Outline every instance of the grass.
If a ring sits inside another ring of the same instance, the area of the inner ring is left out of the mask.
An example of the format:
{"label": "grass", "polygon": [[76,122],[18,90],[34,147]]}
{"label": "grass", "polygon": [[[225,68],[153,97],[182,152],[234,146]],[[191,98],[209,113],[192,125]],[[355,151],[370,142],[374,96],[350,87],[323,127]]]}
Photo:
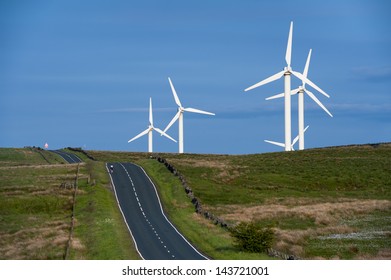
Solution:
{"label": "grass", "polygon": [[54,165],[51,168],[46,165],[39,166],[28,164],[15,168],[0,168],[0,259],[62,259],[65,253],[69,234],[72,194],[72,190],[62,189],[59,188],[59,181],[54,180],[55,177],[65,178],[71,172],[75,173],[75,166],[61,165]]}
{"label": "grass", "polygon": [[291,153],[276,153],[240,156],[205,156],[191,155],[184,159],[176,156],[165,158],[186,176],[190,185],[197,187],[198,195],[205,203],[213,205],[222,204],[231,204],[236,201],[246,205],[256,200],[260,201],[272,197],[317,197],[321,195],[329,197],[362,197],[373,198],[390,197],[391,189],[385,187],[391,185],[390,171],[391,167],[390,148],[387,144],[385,147],[374,148],[370,147],[355,147],[320,149],[303,151]]}
{"label": "grass", "polygon": [[105,163],[88,161],[86,169],[89,170],[94,184],[88,184],[86,180],[79,182],[79,189],[83,192],[77,196],[75,212],[76,222],[74,235],[79,241],[73,243],[71,254],[71,259],[103,259],[107,260],[124,259],[140,259],[138,254],[133,245],[131,237],[120,213],[113,193],[109,186],[110,186],[104,164]]}
{"label": "grass", "polygon": [[27,148],[0,148],[0,167],[12,167],[34,165],[57,164],[61,164],[65,163],[61,158],[56,155],[52,153],[38,148],[29,147]]}
{"label": "grass", "polygon": [[[324,148],[293,152],[234,156],[225,155],[165,154],[154,154],[164,158],[182,174],[205,209],[232,224],[244,221],[253,221],[265,226],[272,226],[277,237],[273,248],[283,253],[307,259],[391,259],[391,143],[383,144]],[[82,165],[76,204],[76,224],[70,257],[74,259],[133,259],[137,258],[110,187],[103,162],[134,162],[140,164],[152,178],[157,186],[166,211],[172,221],[197,248],[214,259],[262,259],[268,256],[261,254],[250,254],[239,251],[227,231],[196,214],[177,177],[173,176],[161,163],[149,158],[151,154],[101,151],[86,151],[98,161],[91,162],[82,152],[77,154],[88,163]],[[74,179],[75,167],[64,163],[57,157],[44,151],[32,149],[0,149],[0,258],[61,258],[69,231],[71,192],[59,189],[57,184]]]}
{"label": "grass", "polygon": [[[243,221],[252,220],[265,225],[273,225],[277,238],[274,248],[282,252],[309,259],[326,258],[356,259],[391,258],[390,229],[387,223],[374,219],[372,226],[365,222],[376,214],[385,217],[391,217],[391,143],[383,144],[337,147],[326,148],[284,153],[275,153],[233,156],[228,155],[164,154],[154,154],[164,158],[182,174],[205,209],[233,224]],[[98,159],[139,162],[148,157],[148,154],[132,153],[90,152]],[[229,245],[218,245],[219,239],[216,244],[211,245],[208,254],[217,258],[234,258]],[[338,234],[353,234],[360,237],[355,239],[344,239],[340,243],[346,250],[339,249],[335,246],[326,246],[334,241],[326,238]],[[159,177],[162,171],[153,171],[152,163],[148,165],[142,164],[162,189]],[[361,238],[362,234],[374,227],[385,234],[367,239]],[[175,222],[180,228],[183,223],[183,230],[190,227],[185,220],[191,218],[188,216]],[[207,227],[207,221],[198,221],[199,217],[193,214],[193,220],[198,222],[198,227]],[[175,200],[169,199],[165,203],[171,207]],[[219,254],[224,251],[215,248],[226,248],[229,254]],[[206,240],[193,242],[201,247]],[[174,221],[176,215],[180,215],[177,210],[171,216]],[[357,226],[354,221],[362,226]]]}
{"label": "grass", "polygon": [[361,216],[357,216],[356,219],[351,219],[341,220],[339,224],[355,229],[351,232],[335,234],[329,234],[322,236],[319,238],[309,238],[307,241],[308,246],[306,248],[307,254],[312,255],[317,252],[328,258],[337,258],[346,259],[359,258],[364,259],[368,258],[383,259],[391,259],[391,253],[389,249],[391,247],[391,214],[387,211],[373,211],[372,213]]}
{"label": "grass", "polygon": [[203,253],[215,259],[268,259],[267,254],[246,253],[239,251],[233,244],[233,240],[229,233],[226,229],[216,226],[211,222],[203,218],[194,212],[194,207],[190,202],[184,191],[178,178],[173,176],[163,165],[154,160],[141,160],[139,163],[147,172],[149,176],[153,178],[154,183],[158,186],[159,195],[163,203],[164,210],[170,219],[178,228],[182,234]]}
{"label": "grass", "polygon": [[[64,182],[69,186],[73,186],[76,177],[77,165],[67,164],[58,156],[50,152],[31,148],[23,149],[0,149],[0,259],[65,259],[71,227],[71,222],[74,188],[61,188]],[[95,163],[90,161],[80,165],[78,191],[76,196],[75,219],[75,226],[68,259],[139,259],[138,255],[134,249],[128,232],[117,206],[115,197],[110,187],[107,174],[103,163]]]}

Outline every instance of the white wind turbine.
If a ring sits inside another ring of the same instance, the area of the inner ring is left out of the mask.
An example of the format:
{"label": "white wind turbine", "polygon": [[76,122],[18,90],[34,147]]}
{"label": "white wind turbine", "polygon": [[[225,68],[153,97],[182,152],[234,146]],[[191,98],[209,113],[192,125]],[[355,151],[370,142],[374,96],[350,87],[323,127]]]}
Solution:
{"label": "white wind turbine", "polygon": [[128,141],[128,143],[129,143],[147,134],[148,134],[148,152],[153,152],[153,133],[152,135],[153,130],[157,131],[157,132],[175,142],[177,142],[177,141],[160,129],[155,127],[154,128],[153,122],[152,103],[152,99],[150,98],[149,117],[149,124],[148,128]]}
{"label": "white wind turbine", "polygon": [[[264,140],[265,142],[275,145],[285,148],[285,144],[280,142],[272,141],[268,140]],[[292,142],[290,146],[291,151],[294,151],[294,146],[299,139],[299,135],[298,134]],[[308,126],[303,130],[303,135],[304,133],[309,127],[310,126]]]}
{"label": "white wind turbine", "polygon": [[292,70],[291,65],[290,67],[291,62],[292,42],[293,22],[291,22],[290,27],[285,58],[287,65],[283,70],[245,89],[245,91],[248,91],[271,82],[276,80],[284,76],[284,97],[285,131],[285,151],[291,151],[291,78],[291,74],[297,77],[304,82],[308,84],[316,89],[320,92],[326,94],[308,79],[302,75],[302,74]]}
{"label": "white wind turbine", "polygon": [[[298,94],[298,128],[299,132],[298,136],[299,144],[299,150],[304,150],[304,132],[308,127],[304,130],[304,92],[321,107],[328,115],[333,116],[327,109],[318,99],[314,94],[305,87],[306,83],[307,82],[303,81],[301,86],[291,91],[292,95]],[[307,59],[303,74],[303,77],[307,79],[312,49],[310,49]],[[265,99],[270,100],[272,99],[284,97],[284,93],[276,95]],[[321,91],[326,97],[331,97],[325,93]]]}
{"label": "white wind turbine", "polygon": [[165,133],[173,124],[176,120],[179,120],[179,132],[178,130],[179,138],[179,153],[183,153],[184,151],[184,139],[183,118],[183,113],[185,112],[189,112],[203,114],[210,115],[214,115],[216,114],[192,108],[184,108],[181,103],[177,95],[176,91],[170,78],[168,78],[170,85],[175,101],[178,106],[178,111],[171,121],[164,130]]}

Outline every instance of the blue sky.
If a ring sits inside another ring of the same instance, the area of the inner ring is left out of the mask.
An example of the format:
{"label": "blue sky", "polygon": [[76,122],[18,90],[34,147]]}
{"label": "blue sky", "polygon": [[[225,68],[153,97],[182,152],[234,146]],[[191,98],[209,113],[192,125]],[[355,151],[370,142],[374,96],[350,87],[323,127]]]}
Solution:
{"label": "blue sky", "polygon": [[[331,96],[327,98],[312,90],[335,117],[331,118],[309,98],[305,99],[305,123],[310,126],[306,133],[306,148],[391,141],[391,2],[385,0],[351,1],[332,0],[328,1],[228,1],[132,1],[73,1],[1,1],[0,2],[0,147],[42,146],[47,142],[52,149],[69,146],[100,150],[147,151],[147,136],[130,143],[126,141],[148,127],[149,96],[153,101],[155,125],[163,130],[177,111],[167,78],[171,77],[183,105],[217,113],[214,117],[187,113],[184,117],[185,152],[196,153],[240,154],[279,151],[283,149],[264,142],[265,139],[284,142],[284,119],[283,100],[265,101],[266,97],[283,91],[283,79],[245,93],[244,89],[284,68],[286,47],[290,21],[294,22],[293,35],[292,68],[302,73],[310,47],[312,54],[308,77]],[[154,152],[177,152],[178,145],[154,133]],[[297,135],[297,98],[292,98],[292,139]],[[176,123],[167,133],[177,139],[178,127]],[[301,84],[296,78],[292,78],[292,88]]]}

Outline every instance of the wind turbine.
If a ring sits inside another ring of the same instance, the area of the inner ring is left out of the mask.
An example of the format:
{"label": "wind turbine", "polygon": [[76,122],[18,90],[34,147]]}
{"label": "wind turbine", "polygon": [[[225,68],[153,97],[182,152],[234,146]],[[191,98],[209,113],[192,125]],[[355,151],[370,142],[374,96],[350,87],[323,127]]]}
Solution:
{"label": "wind turbine", "polygon": [[[302,85],[295,89],[291,91],[292,95],[298,94],[298,122],[299,136],[298,134],[299,140],[299,150],[303,150],[304,148],[304,92],[321,107],[329,116],[333,117],[333,116],[311,91],[305,88],[306,82],[302,80]],[[312,49],[310,49],[307,59],[303,74],[303,76],[307,79]],[[284,93],[267,98],[265,100],[270,100],[272,99],[284,97]],[[324,94],[327,97],[331,97],[323,92],[320,93]]]}
{"label": "wind turbine", "polygon": [[175,142],[177,142],[177,141],[160,129],[155,127],[154,128],[153,121],[152,104],[152,100],[150,97],[149,116],[149,124],[148,128],[128,141],[128,143],[129,143],[147,134],[148,134],[148,152],[153,152],[153,133],[152,135],[153,130],[157,131],[157,132]]}
{"label": "wind turbine", "polygon": [[183,153],[184,151],[184,140],[183,119],[183,113],[185,112],[189,112],[203,114],[210,115],[214,115],[216,114],[192,108],[184,108],[181,103],[176,92],[176,91],[170,78],[168,78],[170,85],[174,98],[175,101],[178,106],[178,111],[171,121],[164,130],[165,133],[171,126],[172,126],[175,121],[179,120],[179,133],[178,131],[179,137],[179,153]]}
{"label": "wind turbine", "polygon": [[[280,142],[272,141],[268,140],[264,140],[265,142],[275,145],[285,148],[285,144]],[[299,139],[300,134],[299,136],[298,134],[293,141],[290,146],[291,151],[294,151],[294,146]],[[309,127],[310,126],[308,126],[303,130],[303,135],[304,133]]]}
{"label": "wind turbine", "polygon": [[291,65],[292,39],[293,26],[293,22],[291,22],[290,27],[285,58],[287,65],[283,70],[245,89],[245,91],[248,91],[271,82],[277,80],[283,76],[284,76],[284,95],[285,133],[285,151],[291,151],[291,74],[292,74],[316,89],[320,92],[325,93],[313,83],[308,79],[302,75],[302,74],[292,70]]}

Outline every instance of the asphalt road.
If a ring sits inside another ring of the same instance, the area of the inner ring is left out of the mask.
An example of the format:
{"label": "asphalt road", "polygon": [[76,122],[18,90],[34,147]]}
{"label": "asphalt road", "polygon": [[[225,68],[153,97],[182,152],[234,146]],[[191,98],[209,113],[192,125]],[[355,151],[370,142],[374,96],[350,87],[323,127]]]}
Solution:
{"label": "asphalt road", "polygon": [[139,253],[143,259],[150,260],[198,260],[207,259],[192,246],[178,231],[170,222],[164,214],[155,186],[142,168],[134,164],[128,163],[107,163],[108,171],[111,164],[114,172],[110,174],[119,206],[130,231]]}
{"label": "asphalt road", "polygon": [[51,152],[53,152],[59,155],[66,161],[69,163],[81,163],[82,161],[81,159],[74,154],[65,152],[61,150],[51,150]]}

